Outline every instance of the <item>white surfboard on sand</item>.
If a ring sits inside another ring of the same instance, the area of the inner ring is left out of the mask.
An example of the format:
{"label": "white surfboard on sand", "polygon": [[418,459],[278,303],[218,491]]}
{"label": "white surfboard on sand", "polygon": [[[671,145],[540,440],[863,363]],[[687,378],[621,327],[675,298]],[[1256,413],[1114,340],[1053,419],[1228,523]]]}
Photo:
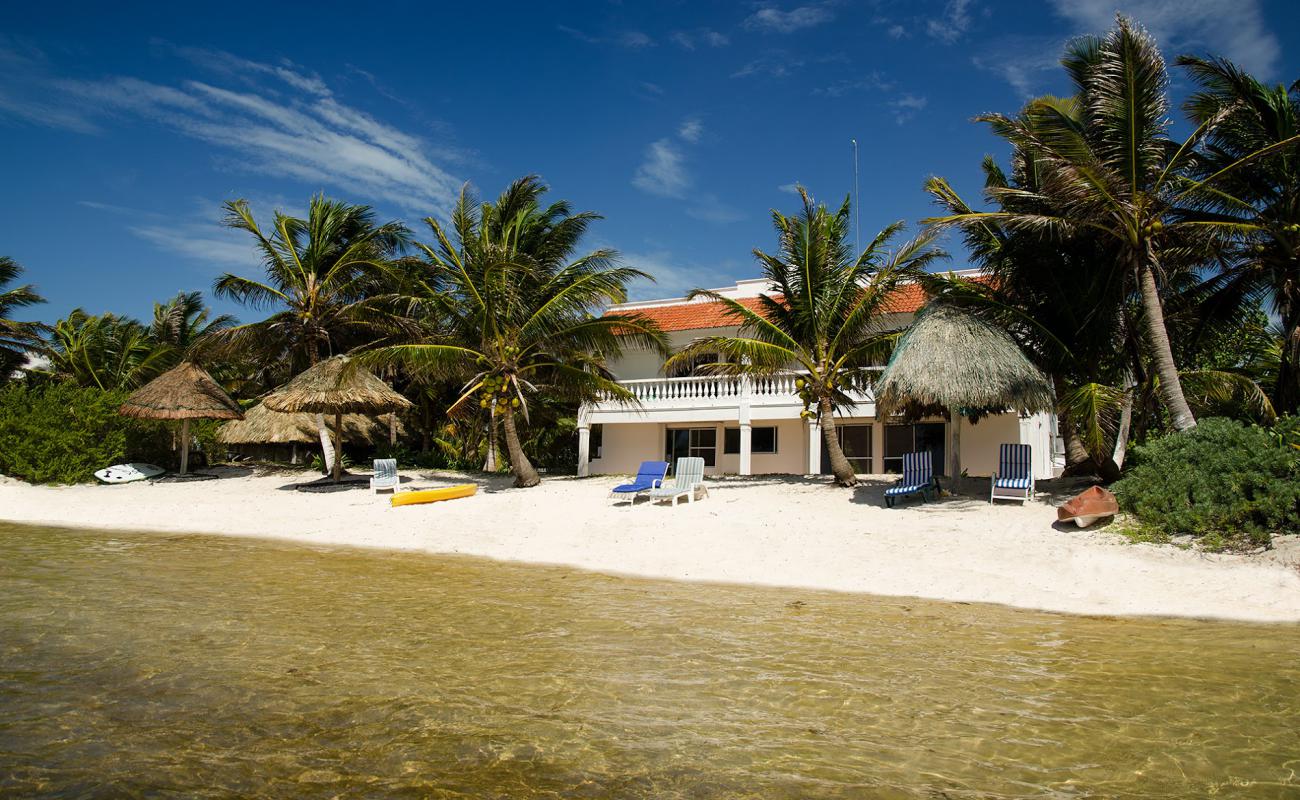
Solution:
{"label": "white surfboard on sand", "polygon": [[111,484],[132,482],[142,480],[163,474],[166,470],[153,464],[141,463],[130,463],[111,466],[95,472],[94,476],[102,482]]}

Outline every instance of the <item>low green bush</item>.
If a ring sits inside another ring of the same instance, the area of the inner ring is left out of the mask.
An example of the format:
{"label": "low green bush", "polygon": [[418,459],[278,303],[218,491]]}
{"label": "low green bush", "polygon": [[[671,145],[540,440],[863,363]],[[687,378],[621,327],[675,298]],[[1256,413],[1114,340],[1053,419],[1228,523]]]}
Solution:
{"label": "low green bush", "polygon": [[[0,473],[34,483],[68,484],[92,480],[94,471],[116,463],[143,461],[174,469],[178,464],[178,423],[126,418],[117,413],[128,392],[85,388],[63,381],[36,386],[14,383],[0,389]],[[191,422],[192,449],[214,454],[216,421],[198,420]]]}
{"label": "low green bush", "polygon": [[1273,534],[1300,531],[1300,451],[1280,442],[1276,432],[1227,419],[1203,419],[1193,431],[1168,435],[1135,449],[1132,468],[1112,488],[1124,510],[1134,514],[1141,524],[1175,535],[1192,535],[1212,549],[1267,546]]}

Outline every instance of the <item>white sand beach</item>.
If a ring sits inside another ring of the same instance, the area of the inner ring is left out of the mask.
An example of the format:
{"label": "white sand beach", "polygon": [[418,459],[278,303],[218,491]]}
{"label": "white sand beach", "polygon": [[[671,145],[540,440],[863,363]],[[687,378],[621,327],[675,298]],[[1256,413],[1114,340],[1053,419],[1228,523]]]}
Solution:
{"label": "white sand beach", "polygon": [[710,480],[710,498],[680,506],[611,504],[606,495],[618,478],[555,478],[529,490],[510,489],[509,479],[406,470],[404,489],[474,481],[482,488],[473,498],[392,509],[388,495],[361,489],[324,493],[293,491],[294,484],[315,478],[312,474],[233,475],[205,482],[38,487],[0,479],[0,520],[69,526],[266,537],[322,544],[387,548],[571,566],[608,573],[696,581],[716,581],[1004,604],[1017,607],[1093,615],[1158,615],[1255,621],[1300,621],[1300,541],[1287,536],[1275,550],[1261,555],[1211,555],[1169,546],[1135,545],[1116,535],[1055,525],[1054,507],[1047,502],[989,504],[969,496],[887,510],[882,503],[883,477],[849,492],[809,479],[778,477]]}

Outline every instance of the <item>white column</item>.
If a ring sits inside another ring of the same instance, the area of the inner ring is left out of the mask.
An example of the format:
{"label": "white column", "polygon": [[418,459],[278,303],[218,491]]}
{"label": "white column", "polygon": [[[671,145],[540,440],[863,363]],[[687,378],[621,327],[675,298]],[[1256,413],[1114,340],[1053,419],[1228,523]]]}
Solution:
{"label": "white column", "polygon": [[578,455],[577,474],[580,478],[589,476],[590,434],[590,425],[583,424],[578,427]]}
{"label": "white column", "polygon": [[884,455],[885,425],[882,420],[876,419],[872,425],[872,469],[874,473],[879,474],[884,473],[885,469],[884,462]]}
{"label": "white column", "polygon": [[747,420],[742,420],[739,426],[739,444],[740,448],[738,473],[742,476],[747,476],[752,474],[751,462],[751,423]]}
{"label": "white column", "polygon": [[815,418],[807,420],[808,438],[808,475],[818,475],[821,471],[821,437],[819,421]]}

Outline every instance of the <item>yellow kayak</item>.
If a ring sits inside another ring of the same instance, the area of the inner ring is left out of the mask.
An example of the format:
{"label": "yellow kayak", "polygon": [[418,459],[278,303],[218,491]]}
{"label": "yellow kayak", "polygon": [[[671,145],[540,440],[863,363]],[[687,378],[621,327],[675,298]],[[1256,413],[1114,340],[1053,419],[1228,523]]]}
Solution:
{"label": "yellow kayak", "polygon": [[477,484],[464,484],[440,488],[419,490],[396,493],[391,497],[391,506],[395,507],[407,505],[428,503],[471,496],[477,492]]}

